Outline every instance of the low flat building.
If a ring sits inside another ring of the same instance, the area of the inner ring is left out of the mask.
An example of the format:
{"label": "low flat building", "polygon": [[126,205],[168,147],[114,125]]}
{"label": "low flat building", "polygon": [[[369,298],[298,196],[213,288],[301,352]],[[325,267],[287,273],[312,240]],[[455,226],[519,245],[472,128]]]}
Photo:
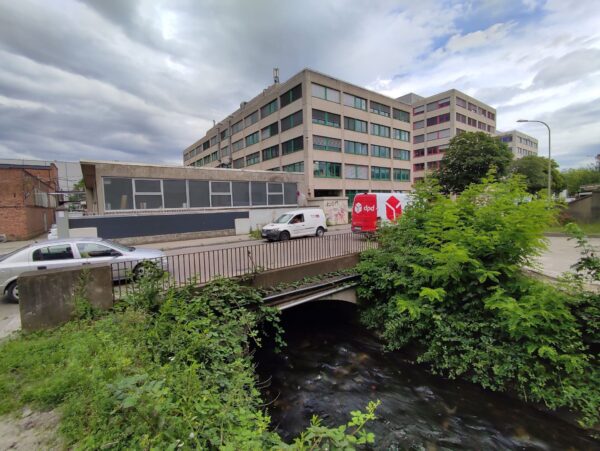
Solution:
{"label": "low flat building", "polygon": [[53,163],[47,164],[38,164],[2,163],[0,167],[0,238],[12,241],[31,239],[47,232],[55,220],[56,197],[53,193],[57,192],[58,184],[58,174],[57,167]]}
{"label": "low flat building", "polygon": [[508,145],[509,149],[513,152],[515,159],[519,159],[525,156],[529,156],[533,155],[537,156],[538,152],[538,141],[537,139],[518,130],[510,130],[512,131],[498,132],[497,135],[500,140]]}

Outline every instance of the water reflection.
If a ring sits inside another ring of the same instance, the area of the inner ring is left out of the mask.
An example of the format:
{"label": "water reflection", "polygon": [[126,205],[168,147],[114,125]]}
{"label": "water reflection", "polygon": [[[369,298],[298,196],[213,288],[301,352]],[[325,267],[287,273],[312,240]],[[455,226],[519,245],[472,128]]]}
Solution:
{"label": "water reflection", "polygon": [[379,342],[356,323],[355,309],[352,305],[340,303],[315,303],[288,311],[282,318],[288,346],[282,355],[275,355],[267,348],[257,353],[258,371],[262,380],[272,379],[263,392],[264,401],[271,402],[269,408],[274,426],[287,441],[296,436],[308,425],[313,414],[319,415],[327,425],[338,425],[348,421],[350,410],[363,409],[370,400],[380,399],[382,403],[377,411],[378,419],[368,428],[376,434],[376,449],[453,450],[457,449],[580,450],[600,450],[600,443],[577,428],[504,396],[484,391],[475,386],[428,375],[421,367],[411,364],[406,356],[400,353],[383,353]]}

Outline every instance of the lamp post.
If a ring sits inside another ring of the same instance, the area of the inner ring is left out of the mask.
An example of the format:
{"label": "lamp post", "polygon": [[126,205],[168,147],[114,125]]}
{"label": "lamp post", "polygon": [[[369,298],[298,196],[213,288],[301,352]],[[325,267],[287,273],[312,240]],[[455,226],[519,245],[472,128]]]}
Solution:
{"label": "lamp post", "polygon": [[516,122],[527,122],[540,123],[544,125],[548,130],[548,188],[547,186],[548,194],[548,198],[550,202],[551,196],[551,188],[552,178],[551,171],[552,167],[551,162],[551,130],[547,123],[537,120],[532,120],[520,119]]}

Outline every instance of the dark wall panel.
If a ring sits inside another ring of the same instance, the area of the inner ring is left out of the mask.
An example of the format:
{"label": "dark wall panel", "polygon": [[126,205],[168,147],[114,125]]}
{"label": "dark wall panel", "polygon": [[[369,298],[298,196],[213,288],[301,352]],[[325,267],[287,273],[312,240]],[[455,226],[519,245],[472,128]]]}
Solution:
{"label": "dark wall panel", "polygon": [[97,227],[98,236],[104,238],[119,238],[174,234],[183,233],[235,229],[235,219],[242,218],[249,218],[249,212],[245,211],[208,213],[196,214],[168,214],[129,216],[94,216],[69,219],[69,228]]}

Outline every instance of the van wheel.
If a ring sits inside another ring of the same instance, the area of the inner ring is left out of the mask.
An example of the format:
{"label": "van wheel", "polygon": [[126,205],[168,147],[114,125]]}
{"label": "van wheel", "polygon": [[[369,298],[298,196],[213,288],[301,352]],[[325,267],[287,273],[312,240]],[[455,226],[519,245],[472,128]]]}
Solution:
{"label": "van wheel", "polygon": [[323,236],[325,232],[323,227],[318,227],[316,231],[316,236],[319,237],[323,237]]}
{"label": "van wheel", "polygon": [[18,303],[19,301],[19,291],[17,283],[17,281],[13,281],[13,282],[9,284],[6,290],[7,299],[9,302]]}
{"label": "van wheel", "polygon": [[290,236],[289,232],[285,231],[284,231],[280,233],[279,238],[280,241],[288,241],[290,238]]}

